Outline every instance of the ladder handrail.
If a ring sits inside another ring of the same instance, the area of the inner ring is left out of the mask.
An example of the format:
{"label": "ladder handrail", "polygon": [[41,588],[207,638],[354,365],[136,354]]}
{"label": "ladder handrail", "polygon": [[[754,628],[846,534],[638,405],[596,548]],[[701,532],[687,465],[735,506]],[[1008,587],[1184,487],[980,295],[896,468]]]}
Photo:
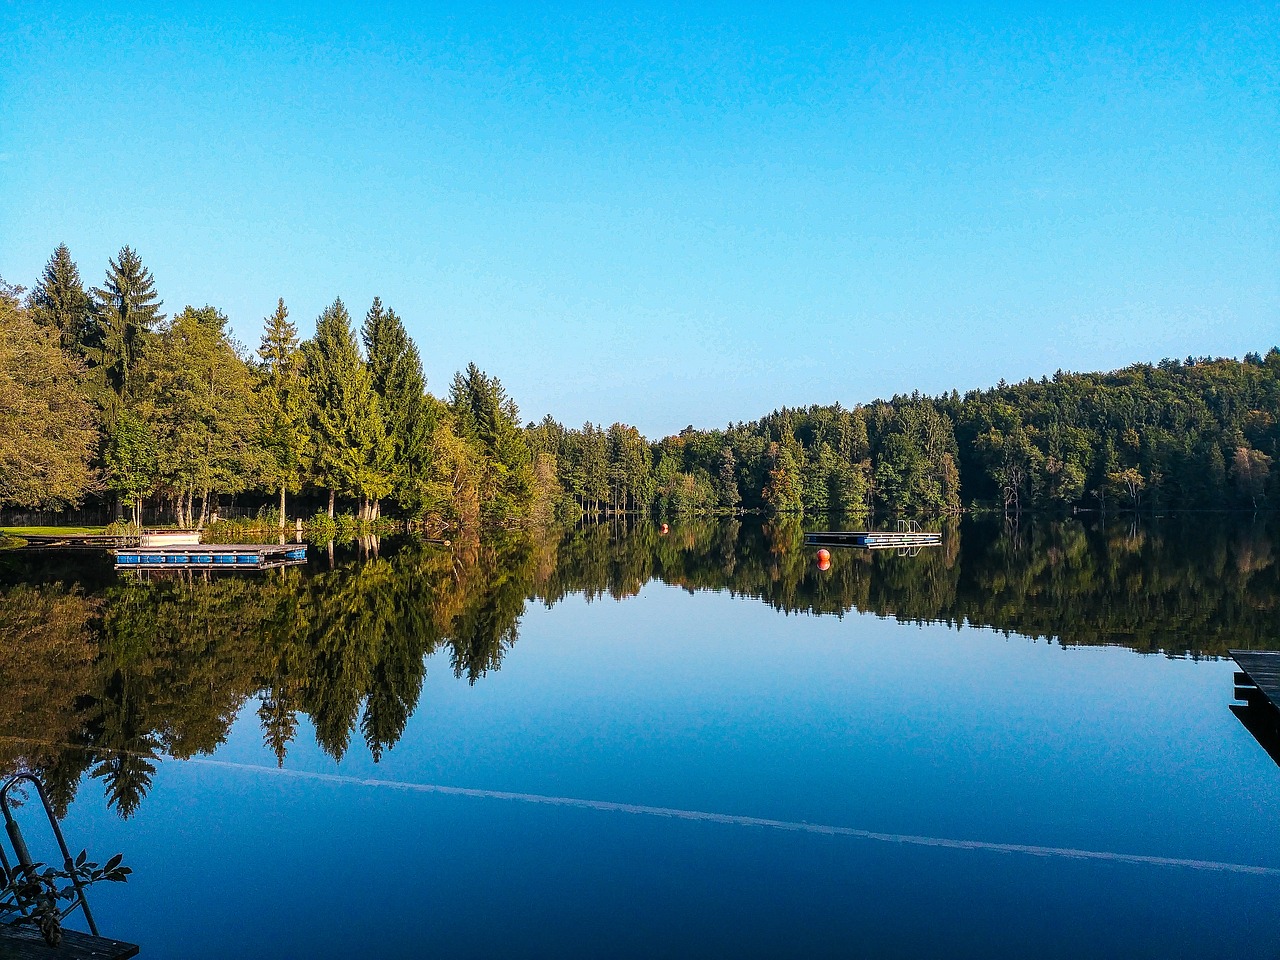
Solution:
{"label": "ladder handrail", "polygon": [[[19,782],[27,781],[34,785],[64,859],[64,867],[69,875],[77,895],[79,907],[82,911],[92,934],[99,937],[97,926],[90,909],[83,886],[76,872],[76,866],[43,785],[39,779],[30,773],[20,773],[10,778],[0,789],[0,811],[3,815],[6,830],[20,869],[29,877],[34,871],[34,865],[19,826],[11,811],[9,803],[9,793]],[[0,864],[4,865],[6,874],[16,876],[0,843]],[[63,915],[69,915],[78,905],[73,903]],[[21,911],[26,915],[25,905],[19,904]]]}

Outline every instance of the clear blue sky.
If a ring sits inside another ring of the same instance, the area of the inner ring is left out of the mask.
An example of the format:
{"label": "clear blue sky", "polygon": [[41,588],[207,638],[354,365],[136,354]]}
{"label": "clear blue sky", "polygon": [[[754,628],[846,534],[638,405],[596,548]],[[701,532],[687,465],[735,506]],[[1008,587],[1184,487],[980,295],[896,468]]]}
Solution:
{"label": "clear blue sky", "polygon": [[227,311],[241,340],[256,346],[261,320],[282,295],[303,332],[338,294],[359,317],[376,293],[407,320],[437,394],[468,360],[501,377],[529,420],[550,412],[567,422],[627,420],[651,435],[754,418],[780,405],[864,401],[894,392],[959,390],[1066,369],[1097,369],[1185,354],[1239,355],[1280,342],[1280,8],[1275,6],[1079,4],[1065,20],[1014,7],[777,6],[558,8],[273,5],[270,11],[158,4],[156,16],[62,4],[0,3],[0,276],[29,286],[57,243],[67,242],[87,282],[100,282],[107,258],[127,242],[142,253],[170,310],[208,302]]}

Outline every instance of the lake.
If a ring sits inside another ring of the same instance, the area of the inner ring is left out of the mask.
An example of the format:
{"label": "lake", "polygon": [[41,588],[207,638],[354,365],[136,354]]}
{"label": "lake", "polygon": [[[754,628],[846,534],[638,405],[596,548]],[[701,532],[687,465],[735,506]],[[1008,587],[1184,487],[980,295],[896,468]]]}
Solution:
{"label": "lake", "polygon": [[90,891],[103,933],[142,944],[144,957],[1232,957],[1280,955],[1280,768],[1234,715],[1232,647],[1280,648],[1280,568],[1276,520],[1207,515],[1186,519],[970,520],[946,530],[943,546],[913,553],[834,550],[830,570],[819,570],[798,522],[701,522],[599,526],[437,546],[405,540],[313,548],[306,568],[142,580],[92,553],[6,553],[0,560],[0,769],[33,768],[50,785],[71,844],[101,859],[122,851],[134,876]]}

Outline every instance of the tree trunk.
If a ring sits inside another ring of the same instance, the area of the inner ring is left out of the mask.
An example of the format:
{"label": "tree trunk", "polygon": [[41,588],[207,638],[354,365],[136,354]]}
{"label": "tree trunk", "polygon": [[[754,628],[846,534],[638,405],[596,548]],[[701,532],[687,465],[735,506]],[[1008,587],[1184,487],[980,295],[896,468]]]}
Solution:
{"label": "tree trunk", "polygon": [[336,494],[336,490],[331,487],[329,491],[328,510],[328,516],[331,520],[334,518]]}

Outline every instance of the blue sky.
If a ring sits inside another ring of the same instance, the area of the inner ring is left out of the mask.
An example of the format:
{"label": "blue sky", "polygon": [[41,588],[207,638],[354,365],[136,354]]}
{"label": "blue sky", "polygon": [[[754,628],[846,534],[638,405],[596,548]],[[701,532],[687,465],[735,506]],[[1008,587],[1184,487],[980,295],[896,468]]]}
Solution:
{"label": "blue sky", "polygon": [[335,295],[360,316],[376,293],[407,320],[436,393],[470,360],[502,379],[527,418],[632,422],[651,435],[754,418],[782,404],[854,403],[915,389],[931,392],[1187,354],[1238,355],[1280,342],[1280,7],[1076,5],[1067,19],[1012,6],[635,6],[628,9],[386,5],[236,7],[160,5],[154,15],[68,4],[0,4],[0,277],[29,286],[58,242],[67,242],[87,282],[100,282],[107,258],[128,242],[152,269],[168,310],[211,302],[228,313],[240,339],[255,346],[262,319],[282,295],[304,334]]}

